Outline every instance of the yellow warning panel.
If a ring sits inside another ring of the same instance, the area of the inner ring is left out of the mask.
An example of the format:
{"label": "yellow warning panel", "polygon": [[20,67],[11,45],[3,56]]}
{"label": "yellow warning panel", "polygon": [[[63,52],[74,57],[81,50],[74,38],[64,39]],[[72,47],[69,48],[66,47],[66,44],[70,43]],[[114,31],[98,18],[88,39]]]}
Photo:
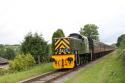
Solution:
{"label": "yellow warning panel", "polygon": [[52,55],[52,57],[51,57],[54,61],[53,62],[53,66],[55,69],[59,69],[70,68],[74,68],[75,64],[74,61],[75,63],[75,55],[71,54],[69,55]]}

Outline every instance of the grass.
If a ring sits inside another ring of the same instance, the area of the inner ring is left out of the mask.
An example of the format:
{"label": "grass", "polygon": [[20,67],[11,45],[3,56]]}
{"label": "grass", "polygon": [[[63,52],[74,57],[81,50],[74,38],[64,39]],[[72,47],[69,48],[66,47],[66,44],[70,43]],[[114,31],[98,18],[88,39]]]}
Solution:
{"label": "grass", "polygon": [[5,75],[0,77],[0,83],[15,83],[21,80],[23,80],[32,76],[33,76],[44,73],[50,71],[54,70],[51,63],[47,63],[43,64],[35,66],[32,68],[31,69],[19,72],[16,72],[11,74]]}
{"label": "grass", "polygon": [[77,74],[68,80],[65,81],[65,83],[125,83],[125,65],[124,67],[122,59],[124,57],[122,56],[123,51],[119,49],[120,50],[117,50],[114,52],[106,56],[102,59],[98,60],[96,64],[91,65],[88,67],[82,69],[77,73],[79,74]]}

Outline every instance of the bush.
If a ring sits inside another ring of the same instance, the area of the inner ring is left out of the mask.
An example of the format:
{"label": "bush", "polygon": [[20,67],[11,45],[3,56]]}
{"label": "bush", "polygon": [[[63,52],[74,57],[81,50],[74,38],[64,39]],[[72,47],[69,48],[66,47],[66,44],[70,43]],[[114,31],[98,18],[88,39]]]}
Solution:
{"label": "bush", "polygon": [[15,48],[9,47],[10,46],[0,44],[0,57],[2,57],[6,59],[11,60],[15,57],[16,53],[17,52],[13,49]]}
{"label": "bush", "polygon": [[125,46],[125,37],[120,43],[120,48],[123,48],[124,50]]}
{"label": "bush", "polygon": [[121,43],[123,40],[124,38],[125,40],[125,34],[122,34],[122,35],[118,37],[117,41],[117,45],[116,43],[117,47],[121,47]]}
{"label": "bush", "polygon": [[0,75],[5,75],[3,74],[8,73],[8,70],[6,69],[0,68]]}
{"label": "bush", "polygon": [[31,54],[25,54],[27,55],[21,54],[20,54],[16,56],[15,59],[10,61],[9,64],[11,70],[17,70],[18,71],[26,69],[32,66],[36,63],[34,58],[33,58]]}
{"label": "bush", "polygon": [[16,54],[12,48],[6,48],[6,50],[4,54],[3,58],[9,59],[9,60],[14,58],[16,55]]}

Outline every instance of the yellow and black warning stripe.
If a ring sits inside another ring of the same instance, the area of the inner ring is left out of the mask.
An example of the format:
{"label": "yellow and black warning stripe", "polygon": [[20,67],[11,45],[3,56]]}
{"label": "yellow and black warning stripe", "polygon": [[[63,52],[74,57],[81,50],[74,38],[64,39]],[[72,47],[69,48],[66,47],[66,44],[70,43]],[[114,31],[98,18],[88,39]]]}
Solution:
{"label": "yellow and black warning stripe", "polygon": [[[68,38],[61,38],[59,39],[55,39],[55,45],[54,43],[55,47],[55,50],[59,49],[63,49],[67,48],[70,49],[70,45],[69,40]],[[68,54],[65,52],[63,52],[63,54]],[[57,53],[56,51],[56,54],[60,54],[62,53]]]}
{"label": "yellow and black warning stripe", "polygon": [[70,46],[69,39],[67,38],[63,38],[61,39],[57,39],[55,42],[55,50],[59,48],[70,48]]}

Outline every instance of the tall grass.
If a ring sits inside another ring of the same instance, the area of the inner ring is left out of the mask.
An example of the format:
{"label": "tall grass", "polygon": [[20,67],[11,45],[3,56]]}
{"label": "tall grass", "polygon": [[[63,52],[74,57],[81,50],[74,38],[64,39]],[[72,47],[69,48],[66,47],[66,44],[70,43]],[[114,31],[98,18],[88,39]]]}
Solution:
{"label": "tall grass", "polygon": [[44,64],[38,65],[34,67],[31,68],[31,69],[23,71],[17,72],[11,74],[7,74],[3,76],[0,77],[0,83],[15,83],[21,80],[23,80],[32,76],[33,76],[44,73],[50,71],[54,70],[51,63],[46,63]]}

